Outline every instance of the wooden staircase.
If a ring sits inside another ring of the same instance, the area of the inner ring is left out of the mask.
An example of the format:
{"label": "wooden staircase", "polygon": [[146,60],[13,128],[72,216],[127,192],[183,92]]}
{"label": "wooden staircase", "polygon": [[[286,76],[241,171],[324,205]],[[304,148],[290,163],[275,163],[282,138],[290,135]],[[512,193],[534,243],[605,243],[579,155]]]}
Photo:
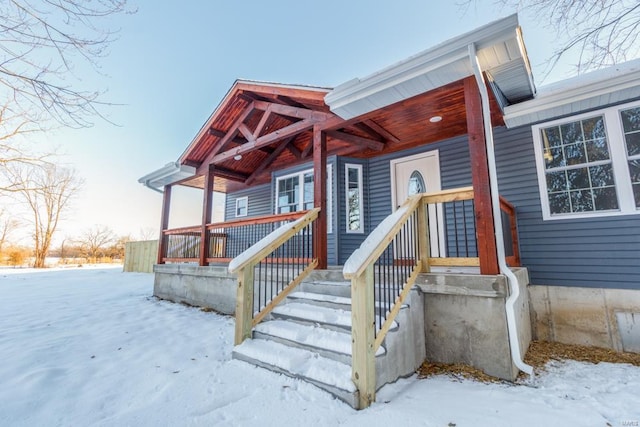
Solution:
{"label": "wooden staircase", "polygon": [[[240,360],[293,377],[302,379],[325,390],[354,407],[358,405],[358,392],[351,378],[351,285],[349,281],[345,281],[340,271],[324,271],[323,277],[314,274],[274,309],[269,318],[254,327],[252,339],[248,339],[233,349],[233,358]],[[383,357],[387,351],[381,346],[376,357]]]}

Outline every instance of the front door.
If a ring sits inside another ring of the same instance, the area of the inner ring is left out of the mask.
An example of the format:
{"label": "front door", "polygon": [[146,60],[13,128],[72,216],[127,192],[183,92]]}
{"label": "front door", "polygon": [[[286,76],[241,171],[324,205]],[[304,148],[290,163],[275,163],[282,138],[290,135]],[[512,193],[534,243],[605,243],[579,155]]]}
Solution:
{"label": "front door", "polygon": [[[410,196],[415,194],[435,192],[441,190],[439,159],[439,154],[438,150],[431,151],[398,159],[391,161],[392,195],[392,202],[394,211]],[[444,224],[442,212],[442,206],[429,206],[429,232],[431,257],[437,257],[444,253],[444,240],[443,236]]]}

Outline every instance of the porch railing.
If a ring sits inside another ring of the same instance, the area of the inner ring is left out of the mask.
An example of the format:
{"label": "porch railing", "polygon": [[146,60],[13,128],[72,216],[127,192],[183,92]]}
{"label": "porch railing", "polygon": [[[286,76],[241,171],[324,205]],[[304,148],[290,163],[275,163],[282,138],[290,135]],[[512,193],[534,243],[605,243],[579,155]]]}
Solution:
{"label": "porch railing", "polygon": [[[305,215],[305,211],[283,214],[262,216],[211,224],[206,225],[206,233],[207,245],[206,262],[229,262],[260,240],[283,224],[290,223]],[[164,245],[161,245],[161,259],[165,262],[198,262],[202,240],[202,226],[192,226],[163,231]]]}
{"label": "porch railing", "polygon": [[237,273],[238,282],[236,306],[235,344],[238,345],[251,336],[252,329],[302,281],[318,264],[317,256],[313,252],[313,222],[317,219],[320,209],[314,208],[293,222],[285,223],[243,252],[229,263],[228,271]]}
{"label": "porch railing", "polygon": [[[412,196],[395,212],[387,217],[367,238],[345,263],[342,274],[351,281],[352,315],[352,378],[359,391],[359,408],[368,407],[375,399],[376,382],[375,365],[375,354],[395,320],[419,273],[429,271],[431,266],[479,266],[473,197],[473,187],[462,188]],[[508,220],[508,235],[512,261],[519,262],[514,207],[504,200],[501,204],[502,217]]]}

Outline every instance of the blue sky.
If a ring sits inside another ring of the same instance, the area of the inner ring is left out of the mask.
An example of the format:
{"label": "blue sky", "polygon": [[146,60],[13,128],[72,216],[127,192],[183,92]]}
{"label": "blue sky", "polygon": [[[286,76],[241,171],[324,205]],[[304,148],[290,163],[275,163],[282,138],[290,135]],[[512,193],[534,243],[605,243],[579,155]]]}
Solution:
{"label": "blue sky", "polygon": [[[104,112],[118,127],[99,121],[90,129],[60,129],[38,137],[40,147],[58,146],[86,182],[67,220],[61,224],[57,240],[74,236],[94,224],[108,225],[118,233],[135,235],[145,228],[158,228],[161,196],[137,183],[138,178],[178,158],[235,80],[240,78],[331,87],[353,78],[366,75],[445,40],[510,14],[509,10],[497,10],[490,0],[464,13],[452,1],[402,1],[384,2],[327,0],[319,2],[265,1],[139,2],[137,14],[120,16],[112,20],[114,27],[121,27],[120,38],[111,46],[109,55],[101,61],[103,75],[78,71],[84,87],[107,88],[105,100],[124,105],[110,107]],[[538,86],[542,75],[543,61],[549,56],[554,36],[529,16],[521,15],[520,22]],[[200,194],[176,193],[172,205],[172,226],[197,224],[200,217]],[[567,75],[568,64],[561,64],[546,82],[557,80]]]}

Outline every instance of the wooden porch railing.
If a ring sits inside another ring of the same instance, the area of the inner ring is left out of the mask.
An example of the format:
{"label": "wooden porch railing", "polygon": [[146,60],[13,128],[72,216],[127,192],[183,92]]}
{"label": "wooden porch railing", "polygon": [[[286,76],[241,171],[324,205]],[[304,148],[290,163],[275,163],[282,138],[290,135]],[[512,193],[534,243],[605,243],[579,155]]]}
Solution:
{"label": "wooden porch railing", "polygon": [[252,329],[304,279],[318,264],[317,256],[313,252],[313,222],[318,218],[319,208],[315,208],[306,212],[294,222],[284,224],[240,254],[229,263],[229,272],[237,273],[238,279],[236,306],[235,344],[238,345],[251,336]]}
{"label": "wooden porch railing", "polygon": [[[267,235],[285,223],[290,223],[305,215],[306,211],[283,214],[262,216],[239,220],[208,224],[206,228],[207,250],[206,263],[219,262],[229,262]],[[163,251],[160,255],[163,262],[199,262],[200,247],[202,243],[202,226],[197,226],[187,227],[165,230],[162,237],[164,241],[160,246]]]}
{"label": "wooden porch railing", "polygon": [[[375,363],[375,353],[382,343],[419,273],[429,271],[431,266],[479,266],[473,198],[473,187],[462,188],[412,196],[395,212],[387,217],[367,238],[345,263],[343,271],[344,277],[351,280],[352,316],[352,379],[359,391],[359,408],[368,407],[375,399],[376,382]],[[514,262],[519,261],[515,220],[515,209],[505,200],[501,205],[503,213],[508,219],[510,246]]]}

